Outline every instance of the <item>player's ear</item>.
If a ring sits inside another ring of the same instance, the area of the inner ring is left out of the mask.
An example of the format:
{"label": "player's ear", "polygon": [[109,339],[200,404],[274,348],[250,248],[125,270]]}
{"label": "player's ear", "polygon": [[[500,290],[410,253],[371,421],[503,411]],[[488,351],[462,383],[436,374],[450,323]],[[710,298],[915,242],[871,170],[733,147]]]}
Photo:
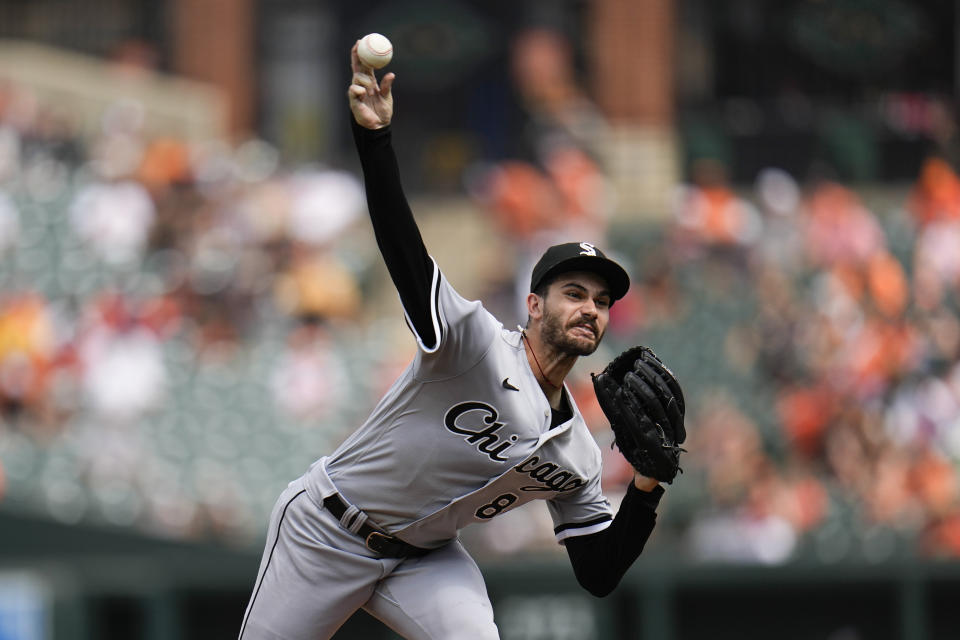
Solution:
{"label": "player's ear", "polygon": [[528,314],[531,320],[539,320],[543,314],[543,307],[544,299],[535,293],[532,292],[527,294],[526,302]]}

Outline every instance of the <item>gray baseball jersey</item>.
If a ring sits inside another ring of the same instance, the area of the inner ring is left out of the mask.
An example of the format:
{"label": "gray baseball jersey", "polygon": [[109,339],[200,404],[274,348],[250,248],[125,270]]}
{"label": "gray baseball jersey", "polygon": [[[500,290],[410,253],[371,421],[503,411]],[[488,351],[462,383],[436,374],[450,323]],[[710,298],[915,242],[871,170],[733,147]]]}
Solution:
{"label": "gray baseball jersey", "polygon": [[601,454],[569,392],[565,390],[574,417],[551,429],[551,408],[528,363],[520,331],[506,330],[479,302],[465,300],[450,285],[434,263],[431,314],[439,344],[425,344],[418,335],[418,355],[375,408],[368,420],[331,455],[319,460],[306,475],[306,491],[317,502],[337,491],[389,532],[418,547],[436,548],[456,537],[458,530],[472,523],[483,522],[534,499],[546,499],[558,539],[596,532],[608,527],[614,514],[600,487]]}
{"label": "gray baseball jersey", "polygon": [[[259,572],[240,632],[241,640],[328,638],[360,607],[409,639],[444,638],[450,640],[496,640],[499,636],[481,573],[457,539],[458,529],[475,522],[483,522],[533,499],[547,499],[558,539],[597,532],[610,526],[614,514],[600,491],[601,454],[568,390],[573,417],[551,429],[551,408],[529,366],[519,331],[508,331],[477,302],[465,300],[447,283],[434,262],[431,301],[436,344],[427,344],[418,336],[418,355],[380,402],[365,423],[332,454],[317,461],[279,497],[272,516]],[[323,507],[325,498],[336,493],[384,530],[415,546],[436,549],[427,555],[404,560],[376,557],[357,534]]]}

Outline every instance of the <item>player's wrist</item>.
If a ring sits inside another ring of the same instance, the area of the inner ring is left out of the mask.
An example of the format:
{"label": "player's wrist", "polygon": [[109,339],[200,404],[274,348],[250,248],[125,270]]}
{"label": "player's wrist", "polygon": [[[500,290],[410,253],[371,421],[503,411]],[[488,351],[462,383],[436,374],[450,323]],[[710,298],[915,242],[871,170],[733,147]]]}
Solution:
{"label": "player's wrist", "polygon": [[656,487],[660,486],[658,481],[654,478],[650,478],[639,473],[635,473],[633,483],[635,488],[641,491],[646,492],[653,491]]}
{"label": "player's wrist", "polygon": [[374,124],[362,122],[356,118],[356,116],[352,114],[350,120],[351,120],[351,124],[355,132],[361,135],[367,135],[378,136],[391,130],[391,122],[383,122]]}
{"label": "player's wrist", "polygon": [[638,489],[635,483],[631,482],[628,486],[627,493],[625,499],[635,504],[640,504],[650,510],[656,511],[659,505],[660,500],[665,493],[665,489],[661,484],[657,483],[648,491]]}

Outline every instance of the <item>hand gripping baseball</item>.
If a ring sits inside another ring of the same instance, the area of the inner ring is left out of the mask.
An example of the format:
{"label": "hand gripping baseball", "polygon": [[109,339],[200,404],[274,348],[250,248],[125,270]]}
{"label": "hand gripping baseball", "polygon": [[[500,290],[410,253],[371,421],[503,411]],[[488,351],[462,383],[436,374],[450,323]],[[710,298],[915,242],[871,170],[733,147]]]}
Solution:
{"label": "hand gripping baseball", "polygon": [[369,129],[380,129],[390,124],[393,113],[393,100],[391,89],[395,77],[394,73],[387,73],[378,84],[373,68],[361,62],[357,53],[359,41],[351,48],[351,68],[353,75],[347,94],[351,111],[358,124]]}
{"label": "hand gripping baseball", "polygon": [[615,443],[629,463],[642,475],[670,483],[679,471],[679,454],[685,450],[679,446],[686,438],[684,422],[685,403],[681,388],[674,375],[651,350],[645,347],[634,347],[617,357],[599,374],[592,377],[599,404],[610,422],[615,438]]}

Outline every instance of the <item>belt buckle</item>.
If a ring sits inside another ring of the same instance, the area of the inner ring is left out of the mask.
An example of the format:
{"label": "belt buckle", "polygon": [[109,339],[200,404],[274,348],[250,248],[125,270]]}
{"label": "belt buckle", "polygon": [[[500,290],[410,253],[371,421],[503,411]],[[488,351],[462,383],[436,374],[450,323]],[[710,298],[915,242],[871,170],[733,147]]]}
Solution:
{"label": "belt buckle", "polygon": [[372,531],[365,540],[365,544],[368,549],[377,553],[384,553],[385,544],[391,540],[391,536],[379,531]]}

